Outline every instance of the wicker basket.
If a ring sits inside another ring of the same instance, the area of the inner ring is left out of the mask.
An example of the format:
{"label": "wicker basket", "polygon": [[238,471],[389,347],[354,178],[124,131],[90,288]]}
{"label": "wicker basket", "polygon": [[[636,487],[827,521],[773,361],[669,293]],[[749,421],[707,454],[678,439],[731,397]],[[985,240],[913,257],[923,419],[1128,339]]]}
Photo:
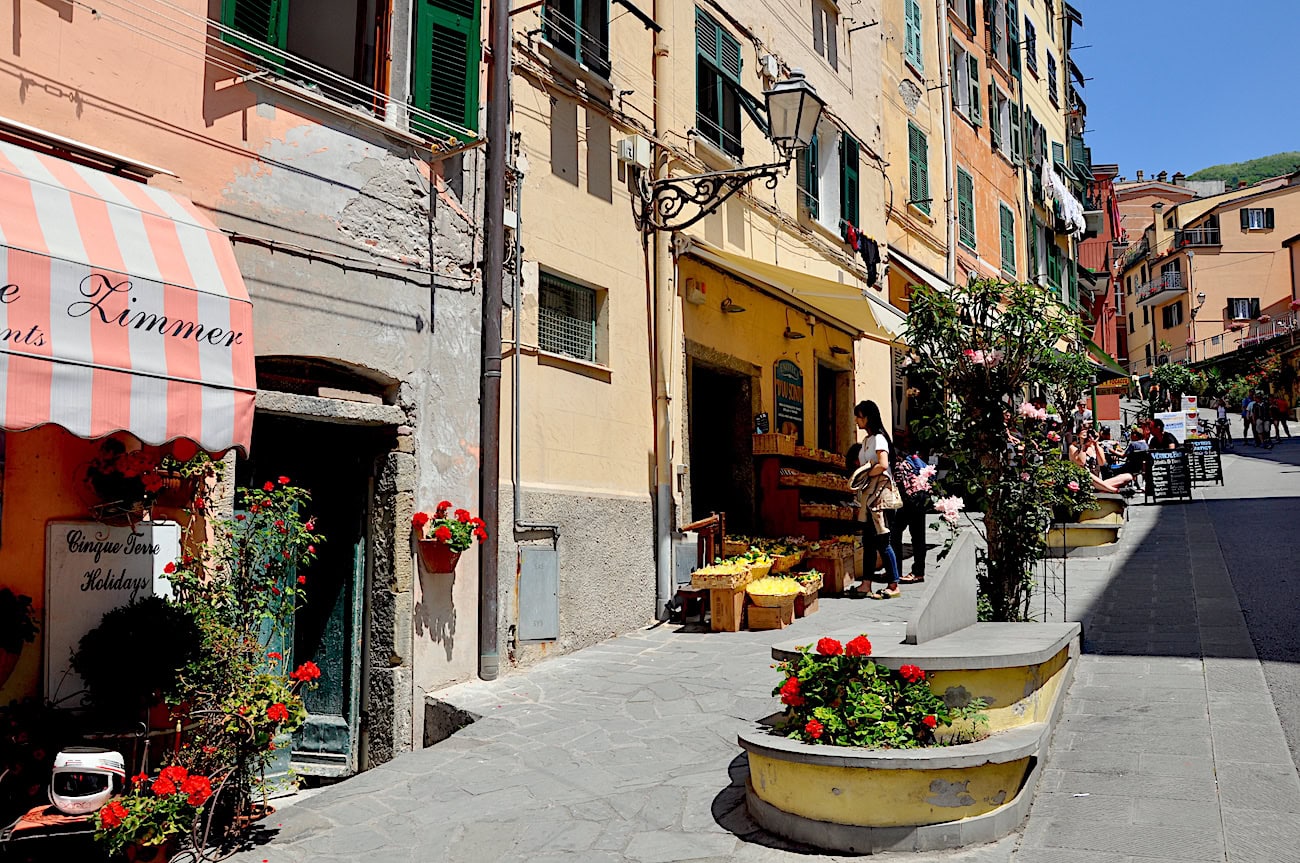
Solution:
{"label": "wicker basket", "polygon": [[767,576],[771,571],[773,564],[769,558],[768,562],[762,563],[751,563],[749,566],[750,580],[756,580]]}
{"label": "wicker basket", "polygon": [[790,571],[802,561],[805,553],[801,550],[789,554],[773,556],[773,562],[770,570],[771,574],[777,574]]}
{"label": "wicker basket", "polygon": [[817,595],[823,583],[820,577],[811,582],[801,583],[801,594],[807,597],[811,597]]}
{"label": "wicker basket", "polygon": [[749,551],[749,545],[743,542],[732,540],[724,540],[722,548],[722,554],[726,557],[732,557],[742,555]]}
{"label": "wicker basket", "polygon": [[752,452],[756,455],[793,455],[795,450],[796,438],[792,436],[776,433],[754,434]]}
{"label": "wicker basket", "polygon": [[692,587],[696,589],[724,589],[735,590],[749,583],[752,578],[749,569],[738,573],[730,573],[726,574],[709,572],[707,567],[692,573],[691,580]]}
{"label": "wicker basket", "polygon": [[781,595],[767,594],[746,593],[750,600],[757,606],[767,608],[778,608],[788,604],[792,605],[794,601],[796,594],[785,594]]}

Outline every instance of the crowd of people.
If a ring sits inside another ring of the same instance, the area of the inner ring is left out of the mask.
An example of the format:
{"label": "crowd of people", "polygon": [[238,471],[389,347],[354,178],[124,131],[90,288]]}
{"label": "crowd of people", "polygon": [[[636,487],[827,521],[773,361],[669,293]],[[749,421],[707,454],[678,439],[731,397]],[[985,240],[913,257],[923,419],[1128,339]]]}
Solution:
{"label": "crowd of people", "polygon": [[[1241,404],[1241,415],[1243,423],[1243,444],[1271,449],[1284,432],[1287,438],[1291,437],[1288,421],[1291,409],[1290,401],[1281,393],[1268,395],[1261,391],[1257,391],[1244,397]],[[1225,411],[1219,415],[1222,419],[1226,414],[1226,404]],[[1221,399],[1216,402],[1216,408],[1222,401]]]}

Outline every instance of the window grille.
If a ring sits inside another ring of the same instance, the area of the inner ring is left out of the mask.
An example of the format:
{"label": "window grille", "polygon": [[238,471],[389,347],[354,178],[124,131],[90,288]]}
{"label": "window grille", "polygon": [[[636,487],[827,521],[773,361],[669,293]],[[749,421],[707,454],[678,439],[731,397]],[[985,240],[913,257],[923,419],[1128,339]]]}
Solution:
{"label": "window grille", "polygon": [[595,291],[543,271],[540,277],[539,308],[539,347],[542,351],[563,355],[590,362],[596,362],[597,297]]}

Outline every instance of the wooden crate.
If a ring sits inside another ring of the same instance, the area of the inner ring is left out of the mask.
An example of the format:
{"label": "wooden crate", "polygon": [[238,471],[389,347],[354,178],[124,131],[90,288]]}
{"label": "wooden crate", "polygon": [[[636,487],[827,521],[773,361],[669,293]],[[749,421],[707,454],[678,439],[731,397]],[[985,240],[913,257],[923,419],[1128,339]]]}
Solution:
{"label": "wooden crate", "polygon": [[814,569],[822,573],[823,577],[822,593],[832,594],[843,593],[854,579],[854,570],[850,559],[837,555],[833,557],[813,557],[805,560],[809,569]]}
{"label": "wooden crate", "polygon": [[756,455],[794,455],[796,440],[795,436],[774,433],[754,434],[753,439],[752,452]]}
{"label": "wooden crate", "polygon": [[735,589],[722,588],[710,590],[710,603],[711,629],[716,632],[737,632],[741,630],[744,622],[746,593],[743,585]]}
{"label": "wooden crate", "polygon": [[796,596],[795,605],[795,617],[800,618],[805,617],[816,612],[819,605],[819,597],[817,593],[809,594],[800,594]]}
{"label": "wooden crate", "polygon": [[747,610],[749,630],[758,630],[782,629],[794,622],[795,613],[795,595],[791,595],[786,602],[771,608],[750,605]]}

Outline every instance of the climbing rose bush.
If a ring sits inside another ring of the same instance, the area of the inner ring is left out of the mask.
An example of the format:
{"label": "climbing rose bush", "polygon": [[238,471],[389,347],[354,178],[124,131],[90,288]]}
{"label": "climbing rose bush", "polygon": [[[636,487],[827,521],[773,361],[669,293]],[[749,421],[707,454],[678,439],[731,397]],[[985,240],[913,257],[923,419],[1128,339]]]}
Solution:
{"label": "climbing rose bush", "polygon": [[[797,657],[777,665],[784,678],[773,692],[786,708],[777,733],[808,743],[869,748],[913,748],[959,742],[979,736],[978,730],[987,724],[984,701],[974,699],[962,706],[950,706],[929,688],[924,670],[908,663],[895,672],[870,659],[872,647],[867,635],[860,635],[844,643],[832,638],[821,638],[814,649],[800,646]],[[960,720],[967,731],[954,731],[951,726]]]}

